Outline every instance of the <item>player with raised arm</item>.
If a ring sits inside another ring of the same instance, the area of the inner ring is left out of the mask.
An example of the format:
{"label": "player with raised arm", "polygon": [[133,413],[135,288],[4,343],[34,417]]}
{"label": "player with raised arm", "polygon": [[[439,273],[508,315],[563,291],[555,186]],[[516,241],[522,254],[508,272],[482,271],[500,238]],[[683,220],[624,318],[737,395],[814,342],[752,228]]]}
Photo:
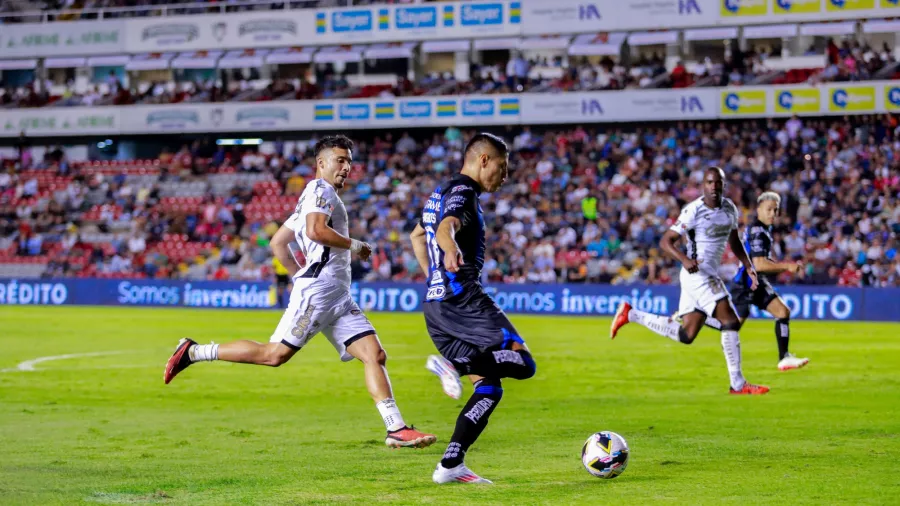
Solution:
{"label": "player with raised arm", "polygon": [[[338,194],[350,175],[353,143],[349,138],[339,135],[324,137],[314,147],[317,169],[317,179],[310,181],[304,190],[293,213],[274,235],[270,243],[274,255],[288,270],[293,282],[289,305],[268,343],[243,340],[220,344],[200,345],[188,338],[182,338],[166,366],[164,380],[166,385],[179,373],[195,362],[219,360],[276,367],[286,362],[316,334],[322,332],[338,352],[342,361],[359,360],[364,364],[365,382],[387,429],[386,445],[393,447],[424,447],[435,443],[436,437],[406,426],[395,401],[386,368],[386,355],[372,325],[350,296],[350,268],[351,252],[367,259],[373,246],[348,236],[348,214]],[[298,266],[289,246],[296,241],[306,260],[304,267]]]}
{"label": "player with raised arm", "polygon": [[425,204],[421,220],[410,236],[418,262],[427,276],[427,290],[424,308],[426,327],[441,356],[431,355],[425,367],[440,378],[445,393],[457,400],[462,394],[460,375],[467,375],[474,385],[474,392],[458,416],[454,432],[447,449],[431,477],[437,483],[492,483],[471,472],[464,463],[465,454],[485,428],[503,395],[502,378],[529,379],[536,373],[536,365],[525,343],[504,313],[484,290],[480,282],[485,252],[484,218],[478,196],[483,192],[496,192],[507,178],[509,152],[505,141],[491,134],[479,133],[470,140],[464,151],[464,165],[460,173],[434,190]]}
{"label": "player with raised arm", "polygon": [[[796,275],[802,273],[802,263],[776,262],[771,257],[773,242],[771,234],[772,227],[780,209],[781,197],[775,192],[767,191],[758,196],[756,219],[745,231],[744,244],[759,276],[757,289],[752,289],[747,269],[741,267],[733,280],[731,294],[742,326],[749,316],[751,304],[775,317],[775,333],[779,354],[778,369],[782,371],[801,368],[808,364],[809,358],[798,358],[789,352],[789,332],[790,310],[771,284],[770,277],[786,271]],[[711,318],[706,321],[706,325],[717,329],[721,329],[721,323]]]}
{"label": "player with raised arm", "polygon": [[[747,383],[742,373],[739,336],[740,322],[731,303],[730,296],[718,274],[718,270],[727,242],[745,268],[751,289],[757,289],[757,277],[753,264],[744,248],[738,233],[738,210],[730,199],[724,198],[724,172],[719,167],[710,167],[704,173],[702,197],[686,205],[679,218],[662,237],[660,245],[664,252],[681,262],[680,282],[681,290],[678,315],[682,318],[681,324],[666,316],[651,314],[634,309],[626,302],[621,303],[611,325],[611,337],[615,338],[621,327],[630,322],[635,322],[663,336],[685,344],[692,344],[708,317],[714,317],[722,323],[721,341],[730,378],[730,394],[766,394],[770,388]],[[681,251],[675,244],[683,235],[687,240],[687,253]]]}

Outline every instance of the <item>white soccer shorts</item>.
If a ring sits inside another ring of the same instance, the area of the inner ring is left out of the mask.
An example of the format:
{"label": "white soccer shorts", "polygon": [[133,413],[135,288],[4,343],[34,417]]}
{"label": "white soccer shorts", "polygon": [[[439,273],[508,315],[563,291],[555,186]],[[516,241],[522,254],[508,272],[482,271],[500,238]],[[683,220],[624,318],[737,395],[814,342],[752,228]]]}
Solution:
{"label": "white soccer shorts", "polygon": [[709,317],[713,317],[717,303],[721,300],[728,299],[728,303],[731,304],[731,298],[725,284],[719,276],[702,271],[692,274],[688,273],[686,269],[681,269],[680,276],[680,286],[681,284],[679,307],[677,316],[680,317],[698,310],[704,313]]}
{"label": "white soccer shorts", "polygon": [[312,337],[322,332],[338,352],[342,361],[349,361],[354,358],[347,352],[347,347],[357,340],[376,333],[370,322],[350,296],[349,291],[345,286],[324,280],[297,278],[294,283],[289,304],[269,342],[280,342],[296,350],[301,349]]}

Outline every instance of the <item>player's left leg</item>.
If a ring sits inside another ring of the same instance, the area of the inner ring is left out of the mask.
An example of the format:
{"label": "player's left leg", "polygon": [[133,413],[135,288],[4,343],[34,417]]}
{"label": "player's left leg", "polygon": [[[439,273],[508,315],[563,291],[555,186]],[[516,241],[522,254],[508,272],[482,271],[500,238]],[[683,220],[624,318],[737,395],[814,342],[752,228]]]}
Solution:
{"label": "player's left leg", "polygon": [[763,386],[753,385],[746,381],[743,375],[741,364],[741,355],[739,335],[740,321],[732,305],[729,296],[716,301],[713,316],[722,324],[721,341],[730,379],[730,394],[766,394],[770,388]]}
{"label": "player's left leg", "polygon": [[798,358],[789,352],[789,334],[790,310],[779,296],[776,295],[765,307],[766,311],[776,318],[775,325],[775,334],[778,345],[779,355],[778,369],[782,371],[801,368],[808,364],[809,358]]}
{"label": "player's left leg", "polygon": [[470,375],[469,377],[475,388],[474,392],[458,416],[453,434],[441,461],[437,466],[433,474],[433,481],[439,484],[454,482],[473,483],[493,483],[489,480],[482,478],[468,469],[464,462],[465,455],[487,426],[488,420],[502,398],[503,392],[500,379]]}
{"label": "player's left leg", "polygon": [[387,431],[385,444],[391,447],[426,447],[436,442],[436,436],[418,431],[413,427],[406,425],[395,400],[386,366],[387,356],[373,327],[355,303],[350,300],[348,295],[343,307],[340,311],[341,316],[323,329],[323,333],[337,350],[343,362],[355,358],[363,363],[366,387],[382,418]]}

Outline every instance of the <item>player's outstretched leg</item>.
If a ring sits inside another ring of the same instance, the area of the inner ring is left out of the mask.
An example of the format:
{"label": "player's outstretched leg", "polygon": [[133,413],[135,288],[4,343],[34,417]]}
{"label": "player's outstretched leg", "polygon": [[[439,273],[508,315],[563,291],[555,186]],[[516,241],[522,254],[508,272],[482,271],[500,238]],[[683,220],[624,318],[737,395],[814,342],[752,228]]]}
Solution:
{"label": "player's outstretched leg", "polygon": [[776,297],[766,306],[766,311],[773,315],[776,319],[775,324],[775,334],[778,345],[779,356],[778,369],[784,371],[801,368],[807,365],[810,359],[806,358],[799,358],[789,352],[789,335],[790,311],[780,297]]}
{"label": "player's outstretched leg", "polygon": [[220,360],[237,363],[245,363],[277,367],[286,362],[297,352],[283,343],[275,342],[262,343],[246,340],[241,340],[223,344],[212,343],[207,345],[201,345],[189,338],[183,338],[179,342],[175,352],[168,361],[165,369],[164,380],[167,385],[179,373],[195,362]]}
{"label": "player's outstretched leg", "polygon": [[635,309],[627,302],[622,302],[619,306],[611,324],[610,337],[614,339],[621,327],[629,323],[636,323],[664,337],[686,344],[691,344],[695,338],[699,329],[695,332],[689,332],[680,324],[671,317],[657,315],[640,311]]}
{"label": "player's outstretched leg", "polygon": [[424,448],[436,442],[436,435],[420,432],[411,426],[407,426],[404,421],[393,395],[392,389],[386,368],[386,354],[377,337],[374,333],[355,340],[347,349],[347,353],[364,363],[366,386],[381,415],[387,431],[385,444],[390,447],[405,447]]}
{"label": "player's outstretched leg", "polygon": [[470,471],[464,463],[464,457],[470,446],[476,441],[487,425],[490,416],[497,406],[502,398],[503,392],[500,379],[494,378],[481,378],[474,382],[475,390],[465,406],[458,416],[455,429],[445,454],[433,473],[433,482],[440,484],[455,482],[468,483],[493,483]]}
{"label": "player's outstretched leg", "polygon": [[739,320],[733,309],[729,299],[725,298],[719,301],[716,305],[714,315],[722,325],[721,342],[726,361],[730,382],[730,393],[740,395],[758,395],[768,393],[769,387],[751,384],[745,380],[742,372],[740,343],[738,331],[741,325]]}

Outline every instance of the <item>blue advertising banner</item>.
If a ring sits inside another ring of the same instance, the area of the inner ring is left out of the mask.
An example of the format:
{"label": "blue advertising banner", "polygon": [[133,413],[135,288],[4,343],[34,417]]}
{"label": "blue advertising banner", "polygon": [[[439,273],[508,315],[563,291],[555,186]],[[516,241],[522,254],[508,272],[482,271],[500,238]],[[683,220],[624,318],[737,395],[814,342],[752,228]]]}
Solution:
{"label": "blue advertising banner", "polygon": [[[25,279],[0,279],[0,305],[96,305],[262,309],[277,307],[274,286],[268,283],[200,281],[78,279],[43,280]],[[666,315],[674,314],[678,306],[679,286],[629,285],[625,286],[545,284],[519,285],[487,285],[486,290],[503,310],[512,314],[525,314],[611,316],[622,301],[627,301],[639,310]],[[900,322],[900,288],[880,288],[874,289],[812,286],[784,286],[777,288],[791,311],[791,319],[812,320],[859,320]],[[353,283],[350,293],[364,311],[403,312],[421,312],[424,297],[424,287],[417,284],[399,283]],[[754,317],[770,317],[754,308],[750,314]]]}

